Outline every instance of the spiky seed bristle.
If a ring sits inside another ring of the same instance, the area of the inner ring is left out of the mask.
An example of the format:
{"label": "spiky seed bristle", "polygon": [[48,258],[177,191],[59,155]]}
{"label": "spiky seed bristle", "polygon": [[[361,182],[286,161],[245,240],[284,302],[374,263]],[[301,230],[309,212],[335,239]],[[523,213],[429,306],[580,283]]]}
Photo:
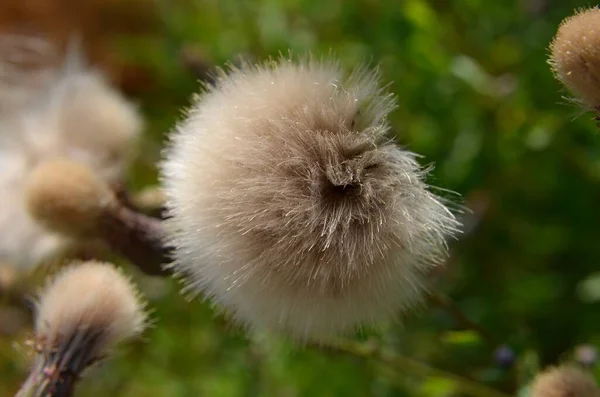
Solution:
{"label": "spiky seed bristle", "polygon": [[238,323],[251,327],[265,327],[286,332],[298,341],[318,340],[384,321],[415,305],[422,298],[427,271],[446,257],[445,238],[455,233],[458,222],[424,182],[426,172],[418,164],[414,155],[389,141],[387,115],[395,106],[394,98],[378,84],[379,73],[360,67],[347,76],[336,62],[283,59],[221,73],[214,88],[208,87],[175,130],[160,171],[171,219],[167,220],[176,259],[172,267],[186,279],[187,290],[202,291],[231,313]]}
{"label": "spiky seed bristle", "polygon": [[558,367],[552,367],[537,375],[531,385],[530,392],[530,397],[600,397],[600,391],[593,377],[589,374],[577,368],[570,366],[562,366]]}
{"label": "spiky seed bristle", "polygon": [[62,365],[73,365],[69,360],[77,360],[81,363],[92,363],[102,358],[121,342],[141,334],[147,324],[147,317],[144,305],[137,290],[128,277],[112,264],[93,261],[70,264],[49,280],[39,295],[36,307],[35,326],[36,347],[42,355],[50,355],[53,360],[63,360]]}
{"label": "spiky seed bristle", "polygon": [[99,220],[110,206],[114,204],[115,198],[109,186],[101,180],[89,169],[85,165],[63,159],[58,159],[45,162],[36,167],[29,175],[26,184],[26,199],[29,212],[38,222],[50,229],[75,237],[83,237],[94,234]]}
{"label": "spiky seed bristle", "polygon": [[583,104],[589,110],[596,110],[600,105],[600,9],[592,8],[579,11],[574,15],[565,19],[561,24],[550,46],[550,57],[549,62],[556,76]]}

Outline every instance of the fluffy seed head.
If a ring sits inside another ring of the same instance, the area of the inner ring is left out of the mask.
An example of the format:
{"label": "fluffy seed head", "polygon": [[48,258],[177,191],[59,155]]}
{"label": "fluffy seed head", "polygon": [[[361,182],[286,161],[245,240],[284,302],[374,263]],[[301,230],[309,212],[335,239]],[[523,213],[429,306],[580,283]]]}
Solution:
{"label": "fluffy seed head", "polygon": [[585,106],[591,109],[596,109],[600,104],[600,9],[596,8],[582,10],[562,22],[555,37],[550,46],[551,55],[549,61],[557,78],[578,98],[582,101]]}
{"label": "fluffy seed head", "polygon": [[231,312],[235,320],[250,327],[266,327],[285,331],[299,341],[316,340],[388,319],[400,310],[411,307],[421,297],[425,272],[441,260],[446,253],[445,238],[457,226],[453,216],[428,189],[423,181],[424,173],[415,160],[415,155],[393,144],[386,135],[389,128],[386,117],[394,106],[394,99],[379,86],[377,73],[360,68],[347,76],[334,62],[298,61],[285,59],[222,74],[216,85],[198,98],[185,119],[173,132],[171,145],[162,164],[162,178],[171,217],[168,224],[176,254],[175,268],[186,280],[189,289],[202,291]]}
{"label": "fluffy seed head", "polygon": [[592,376],[576,368],[567,366],[556,367],[551,368],[539,374],[534,380],[531,386],[530,395],[533,397],[600,397],[600,390]]}
{"label": "fluffy seed head", "polygon": [[36,309],[35,328],[36,348],[43,354],[66,365],[74,365],[74,360],[86,366],[102,358],[114,347],[125,340],[138,335],[142,332],[147,322],[147,317],[137,291],[128,278],[112,264],[91,261],[79,264],[70,265],[50,280],[39,295]]}
{"label": "fluffy seed head", "polygon": [[88,235],[94,232],[100,218],[105,215],[106,209],[115,202],[115,198],[110,188],[89,169],[82,164],[62,159],[58,159],[42,163],[32,171],[28,177],[26,189],[26,197],[28,210],[35,220],[52,230],[58,231],[75,237]]}

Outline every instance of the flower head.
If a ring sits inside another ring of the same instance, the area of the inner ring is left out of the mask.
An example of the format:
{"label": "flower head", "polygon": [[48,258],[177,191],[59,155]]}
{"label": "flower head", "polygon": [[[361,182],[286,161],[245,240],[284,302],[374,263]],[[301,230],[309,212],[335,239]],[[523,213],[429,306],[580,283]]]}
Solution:
{"label": "flower head", "polygon": [[185,278],[189,289],[202,291],[231,312],[235,321],[250,327],[267,327],[286,332],[298,340],[317,340],[378,322],[414,305],[422,296],[426,272],[446,255],[445,237],[452,234],[457,224],[454,217],[424,183],[425,172],[415,160],[416,155],[389,141],[387,116],[394,106],[394,99],[379,86],[377,73],[361,68],[346,76],[335,62],[281,60],[252,67],[248,66],[222,74],[213,88],[201,95],[174,132],[162,166],[162,176],[171,218],[168,222],[176,257],[173,266]]}
{"label": "flower head", "polygon": [[550,46],[551,55],[549,61],[556,76],[574,95],[582,101],[585,106],[591,110],[597,109],[600,105],[600,9],[596,8],[582,10],[562,22]]}

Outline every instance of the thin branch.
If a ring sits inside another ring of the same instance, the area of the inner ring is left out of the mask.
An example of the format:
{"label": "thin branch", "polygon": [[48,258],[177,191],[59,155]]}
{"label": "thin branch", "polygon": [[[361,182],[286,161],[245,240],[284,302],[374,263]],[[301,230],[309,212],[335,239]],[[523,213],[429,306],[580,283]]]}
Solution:
{"label": "thin branch", "polygon": [[441,308],[446,311],[455,318],[455,319],[463,328],[473,330],[485,341],[493,347],[499,346],[499,343],[491,333],[490,333],[479,324],[471,320],[453,300],[444,294],[433,292],[428,297],[431,303]]}
{"label": "thin branch", "polygon": [[172,249],[164,243],[166,233],[161,220],[135,211],[124,206],[110,208],[109,216],[103,216],[99,229],[101,238],[113,250],[127,259],[148,275],[167,275],[171,273],[163,267],[169,263]]}
{"label": "thin branch", "polygon": [[430,366],[415,360],[390,351],[382,350],[376,343],[363,343],[347,340],[343,340],[330,345],[326,346],[327,349],[345,354],[349,354],[367,359],[373,360],[396,372],[401,372],[410,373],[421,378],[442,378],[450,381],[455,385],[458,390],[467,395],[474,397],[511,397],[506,394],[479,383],[473,381],[455,374],[436,368]]}

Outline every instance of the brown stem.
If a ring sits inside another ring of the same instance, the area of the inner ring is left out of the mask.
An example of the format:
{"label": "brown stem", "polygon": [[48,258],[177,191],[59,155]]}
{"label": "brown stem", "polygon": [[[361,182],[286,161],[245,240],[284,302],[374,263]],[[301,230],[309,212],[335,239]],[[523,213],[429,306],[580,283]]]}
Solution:
{"label": "brown stem", "polygon": [[116,204],[108,207],[105,214],[100,220],[100,224],[98,229],[99,237],[112,249],[140,268],[145,273],[151,275],[166,275],[170,273],[164,267],[170,260],[171,247],[166,245],[164,228],[160,219],[154,218],[132,210],[124,206]]}
{"label": "brown stem", "polygon": [[57,366],[49,366],[44,359],[38,357],[34,366],[30,374],[17,393],[14,397],[73,397],[79,376],[75,373],[70,371],[58,371]]}

